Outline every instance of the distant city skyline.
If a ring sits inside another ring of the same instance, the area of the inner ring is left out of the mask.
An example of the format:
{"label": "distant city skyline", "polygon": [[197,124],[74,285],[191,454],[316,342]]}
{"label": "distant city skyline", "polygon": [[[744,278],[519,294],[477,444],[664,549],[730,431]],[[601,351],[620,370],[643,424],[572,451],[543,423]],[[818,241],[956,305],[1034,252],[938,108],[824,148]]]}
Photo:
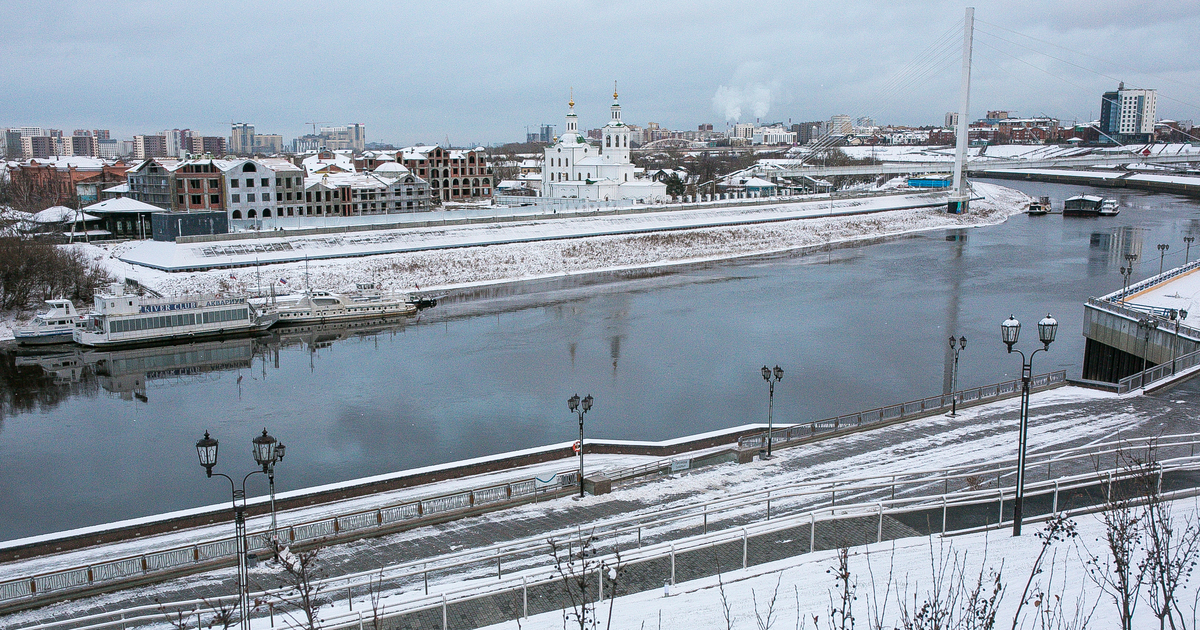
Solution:
{"label": "distant city skyline", "polygon": [[[963,4],[941,2],[912,6],[870,1],[837,7],[770,2],[749,9],[726,3],[611,3],[579,7],[537,1],[516,5],[492,2],[412,6],[372,3],[331,11],[327,5],[303,2],[261,6],[217,2],[200,11],[181,5],[119,5],[99,11],[94,5],[71,1],[53,11],[25,5],[9,7],[10,34],[1,45],[7,96],[0,126],[108,129],[118,138],[188,127],[203,134],[228,136],[230,121],[253,123],[259,132],[293,138],[311,132],[310,121],[366,124],[368,143],[480,145],[519,141],[544,122],[560,127],[572,87],[582,129],[598,128],[606,122],[613,80],[618,81],[627,122],[687,130],[707,122],[722,130],[727,122],[827,120],[836,113],[902,125],[935,125],[957,108]],[[1099,119],[1099,95],[1118,86],[1157,88],[1160,118],[1200,119],[1200,43],[1191,36],[1200,20],[1186,5],[1156,5],[1152,12],[1133,2],[1043,4],[1030,2],[977,2],[971,120],[997,109],[1083,121]],[[178,38],[181,25],[221,45],[189,45]]]}

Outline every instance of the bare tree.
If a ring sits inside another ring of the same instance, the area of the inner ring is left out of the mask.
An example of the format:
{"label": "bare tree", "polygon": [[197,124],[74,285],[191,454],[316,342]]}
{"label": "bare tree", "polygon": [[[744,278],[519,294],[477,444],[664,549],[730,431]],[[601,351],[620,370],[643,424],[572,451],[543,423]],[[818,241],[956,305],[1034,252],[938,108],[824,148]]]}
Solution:
{"label": "bare tree", "polygon": [[279,553],[280,564],[284,570],[284,582],[287,589],[280,598],[279,603],[284,604],[280,608],[295,624],[308,630],[318,630],[320,626],[319,609],[327,602],[320,596],[325,587],[321,580],[323,572],[319,566],[317,550],[313,549],[293,553],[286,548]]}
{"label": "bare tree", "polygon": [[751,590],[753,606],[758,630],[770,630],[776,620],[775,617],[776,613],[775,608],[782,577],[782,573],[779,573],[771,599],[765,602],[765,612],[760,612],[754,589]]}
{"label": "bare tree", "polygon": [[[1132,619],[1140,598],[1140,592],[1147,577],[1148,566],[1144,559],[1144,536],[1145,514],[1138,506],[1138,487],[1145,484],[1137,482],[1116,482],[1109,476],[1106,502],[1100,516],[1105,528],[1101,542],[1107,553],[1103,558],[1098,554],[1091,553],[1085,546],[1081,545],[1081,552],[1084,556],[1089,579],[1111,598],[1117,610],[1122,630],[1132,630]],[[1118,452],[1118,460],[1124,458],[1128,465],[1128,453]]]}
{"label": "bare tree", "polygon": [[599,564],[595,547],[595,537],[592,532],[573,541],[569,540],[565,549],[561,542],[551,539],[547,540],[554,563],[555,569],[571,607],[563,610],[564,624],[578,625],[581,630],[594,630],[598,622],[595,609],[595,602],[590,599],[589,592],[590,577],[598,572]]}
{"label": "bare tree", "polygon": [[849,550],[845,547],[840,547],[837,552],[838,567],[827,569],[827,573],[832,573],[835,578],[835,589],[830,594],[830,627],[836,630],[853,630],[855,623],[855,618],[853,612],[853,603],[857,598],[856,594],[857,584],[853,577],[849,568]]}
{"label": "bare tree", "polygon": [[1200,550],[1200,526],[1193,517],[1177,518],[1172,512],[1171,503],[1164,499],[1161,489],[1162,470],[1155,458],[1156,447],[1151,444],[1145,461],[1133,461],[1135,479],[1140,481],[1145,499],[1144,532],[1147,549],[1139,569],[1145,573],[1148,584],[1147,603],[1160,623],[1160,630],[1165,630],[1168,626],[1173,630],[1184,628],[1184,616],[1177,599],[1178,590],[1190,577],[1196,566]]}

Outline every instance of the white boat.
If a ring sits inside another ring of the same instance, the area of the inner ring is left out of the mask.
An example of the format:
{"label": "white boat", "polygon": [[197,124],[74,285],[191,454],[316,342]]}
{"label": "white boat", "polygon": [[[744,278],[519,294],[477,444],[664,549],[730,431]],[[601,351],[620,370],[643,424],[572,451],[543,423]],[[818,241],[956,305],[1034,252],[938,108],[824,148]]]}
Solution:
{"label": "white boat", "polygon": [[1101,216],[1116,216],[1120,211],[1119,205],[1117,201],[1113,199],[1105,198],[1101,203],[1099,214]]}
{"label": "white boat", "polygon": [[1051,202],[1049,197],[1043,196],[1034,201],[1030,202],[1026,213],[1031,216],[1041,216],[1049,214],[1051,211]]}
{"label": "white boat", "polygon": [[408,294],[377,291],[373,283],[358,283],[356,292],[343,294],[320,291],[309,291],[301,294],[271,297],[261,308],[264,315],[274,316],[279,324],[315,323],[409,315],[417,312],[417,305]]}
{"label": "white boat", "polygon": [[85,320],[76,310],[71,300],[61,299],[45,300],[49,308],[46,312],[38,313],[28,325],[20,327],[14,329],[14,336],[18,343],[25,345],[45,345],[71,342],[74,330],[84,324]]}
{"label": "white boat", "polygon": [[260,315],[248,302],[245,296],[225,296],[197,295],[172,298],[151,298],[125,293],[123,285],[118,283],[110,286],[109,292],[95,295],[94,310],[85,315],[85,326],[75,329],[73,336],[74,342],[91,347],[104,347],[188,341],[211,337],[221,337],[263,330],[274,323],[274,318]]}

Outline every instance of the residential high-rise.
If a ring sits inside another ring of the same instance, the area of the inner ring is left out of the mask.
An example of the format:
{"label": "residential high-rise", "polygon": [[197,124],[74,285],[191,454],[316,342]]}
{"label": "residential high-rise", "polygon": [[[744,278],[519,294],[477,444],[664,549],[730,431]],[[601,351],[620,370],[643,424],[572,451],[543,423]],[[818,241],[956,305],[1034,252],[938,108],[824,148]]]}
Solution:
{"label": "residential high-rise", "polygon": [[348,149],[361,152],[365,149],[365,125],[358,123],[353,123],[342,126],[332,127],[321,127],[319,135],[324,139],[324,147],[330,150]]}
{"label": "residential high-rise", "polygon": [[1101,140],[1115,143],[1148,142],[1153,136],[1156,119],[1156,89],[1126,89],[1121,81],[1117,90],[1104,93],[1102,97],[1100,125]]}
{"label": "residential high-rise", "polygon": [[833,115],[830,120],[830,126],[829,133],[833,135],[849,135],[853,133],[853,125],[850,116],[846,115]]}
{"label": "residential high-rise", "polygon": [[167,139],[165,135],[134,135],[133,155],[135,159],[142,160],[151,158],[168,157],[167,148]]}
{"label": "residential high-rise", "polygon": [[229,145],[230,152],[236,155],[248,155],[252,153],[255,145],[255,126],[250,123],[232,123],[231,128],[231,135]]}

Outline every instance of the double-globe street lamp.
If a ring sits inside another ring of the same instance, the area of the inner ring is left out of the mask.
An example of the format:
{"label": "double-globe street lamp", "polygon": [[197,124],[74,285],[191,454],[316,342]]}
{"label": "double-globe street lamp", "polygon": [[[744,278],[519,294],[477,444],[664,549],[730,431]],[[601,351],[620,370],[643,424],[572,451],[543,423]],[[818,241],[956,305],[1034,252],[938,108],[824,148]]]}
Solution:
{"label": "double-globe street lamp", "polygon": [[[1044,347],[1035,350],[1027,356],[1022,351],[1016,350],[1022,356],[1022,382],[1019,431],[1019,448],[1015,499],[1013,517],[1014,522],[1013,535],[1018,537],[1021,533],[1023,510],[1024,480],[1028,425],[1028,410],[1033,356],[1040,351],[1047,351],[1054,339],[1058,325],[1057,321],[1048,314],[1045,318],[1038,322],[1039,339]],[[1006,345],[1009,353],[1014,351],[1013,345],[1017,343],[1021,324],[1012,315],[1001,324],[1002,340]]]}
{"label": "double-globe street lamp", "polygon": [[579,494],[580,498],[584,498],[584,470],[583,461],[584,447],[583,443],[584,437],[584,414],[590,410],[593,404],[593,397],[589,394],[581,400],[577,393],[567,400],[569,410],[573,413],[577,413],[579,426],[579,440],[577,443],[577,448],[579,456]]}
{"label": "double-globe street lamp", "polygon": [[949,338],[949,347],[953,354],[951,381],[952,409],[949,415],[951,417],[956,417],[956,406],[958,386],[958,370],[959,354],[961,350],[965,349],[966,340],[965,335],[956,340],[952,334]]}
{"label": "double-globe street lamp", "polygon": [[1160,252],[1160,268],[1159,275],[1163,274],[1163,269],[1165,254],[1169,249],[1169,244],[1162,243],[1157,245],[1157,248]]}
{"label": "double-globe street lamp", "polygon": [[764,365],[761,369],[761,373],[763,377],[769,384],[769,396],[768,429],[767,434],[765,439],[766,445],[765,451],[767,460],[771,457],[772,448],[773,426],[773,397],[774,385],[782,379],[784,371],[780,366],[776,365],[773,370]]}
{"label": "double-globe street lamp", "polygon": [[261,469],[251,471],[244,476],[239,489],[232,477],[221,473],[214,473],[212,469],[217,464],[218,442],[206,431],[203,438],[195,444],[201,465],[205,468],[208,477],[218,476],[226,479],[231,483],[232,503],[235,515],[235,529],[238,565],[240,627],[244,630],[249,630],[249,612],[246,529],[245,524],[245,486],[249,477],[257,473],[267,474],[271,484],[272,538],[276,545],[273,479],[274,465],[284,457],[285,447],[270,436],[264,427],[263,433],[252,440],[252,451],[254,459]]}

